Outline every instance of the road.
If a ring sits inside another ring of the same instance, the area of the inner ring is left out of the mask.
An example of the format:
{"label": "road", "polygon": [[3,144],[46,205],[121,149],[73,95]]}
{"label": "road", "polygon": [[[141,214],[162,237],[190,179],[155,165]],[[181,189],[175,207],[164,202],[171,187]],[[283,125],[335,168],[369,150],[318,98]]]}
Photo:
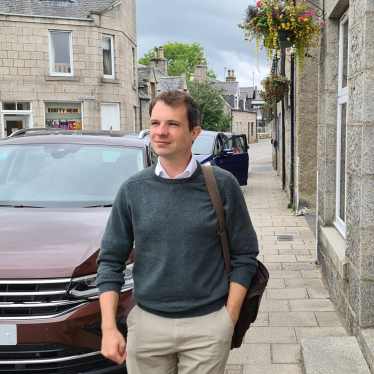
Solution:
{"label": "road", "polygon": [[271,155],[272,153],[272,144],[270,143],[271,139],[259,139],[259,143],[256,143],[250,144],[250,147],[248,151],[250,160],[250,162],[252,162],[258,159],[266,157]]}

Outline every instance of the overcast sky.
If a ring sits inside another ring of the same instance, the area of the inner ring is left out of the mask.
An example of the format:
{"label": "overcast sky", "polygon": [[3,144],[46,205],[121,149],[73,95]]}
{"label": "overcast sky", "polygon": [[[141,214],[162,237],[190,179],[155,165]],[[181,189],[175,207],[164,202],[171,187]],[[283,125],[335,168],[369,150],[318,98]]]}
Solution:
{"label": "overcast sky", "polygon": [[241,86],[252,86],[254,73],[254,84],[260,88],[262,79],[269,74],[270,68],[267,64],[265,53],[261,50],[260,59],[260,73],[256,67],[256,57],[253,58],[254,42],[245,45],[244,33],[236,24],[241,23],[247,5],[254,4],[254,0],[188,0],[184,1],[174,0],[151,1],[147,0],[137,0],[137,24],[138,58],[142,57],[147,51],[155,46],[161,46],[169,41],[174,42],[190,43],[197,42],[203,46],[209,65],[215,72],[220,80],[223,80],[225,66],[227,75],[227,69],[235,69],[235,75]]}

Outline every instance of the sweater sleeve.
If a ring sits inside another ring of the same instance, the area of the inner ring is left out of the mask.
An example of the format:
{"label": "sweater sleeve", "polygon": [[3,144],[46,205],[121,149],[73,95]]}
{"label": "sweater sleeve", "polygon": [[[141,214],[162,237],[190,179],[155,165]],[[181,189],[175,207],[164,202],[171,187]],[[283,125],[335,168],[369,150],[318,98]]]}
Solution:
{"label": "sweater sleeve", "polygon": [[126,197],[126,183],[120,189],[115,199],[109,220],[104,234],[102,239],[101,246],[97,262],[98,266],[98,274],[96,284],[99,290],[99,295],[107,291],[115,291],[119,293],[124,283],[124,276],[125,264],[132,250],[134,238],[131,217],[131,213],[128,207],[128,203]]}
{"label": "sweater sleeve", "polygon": [[221,184],[220,189],[226,217],[226,228],[230,249],[232,272],[230,282],[235,282],[243,286],[248,289],[252,278],[257,270],[257,256],[259,252],[257,236],[252,224],[244,197],[239,184],[234,176],[229,173],[225,173],[225,177]]}

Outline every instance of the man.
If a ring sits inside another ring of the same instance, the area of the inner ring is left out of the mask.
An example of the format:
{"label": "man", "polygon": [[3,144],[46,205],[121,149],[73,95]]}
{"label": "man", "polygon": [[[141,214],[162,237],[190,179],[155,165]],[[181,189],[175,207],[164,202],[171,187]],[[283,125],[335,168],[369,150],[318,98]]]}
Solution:
{"label": "man", "polygon": [[[115,200],[104,236],[98,261],[99,266],[97,282],[102,313],[102,355],[120,364],[126,359],[128,374],[222,374],[229,354],[234,326],[238,318],[243,300],[257,266],[258,243],[239,184],[231,173],[218,168],[213,168],[223,201],[233,269],[229,284],[225,268],[216,215],[206,186],[201,167],[191,152],[192,144],[201,132],[201,107],[189,94],[177,91],[169,91],[154,99],[150,106],[151,124],[150,137],[152,147],[159,157],[158,163],[128,179],[121,187]],[[138,305],[128,314],[128,345],[116,327],[115,316],[126,261],[136,240],[136,253],[133,271],[134,283],[133,293]]]}

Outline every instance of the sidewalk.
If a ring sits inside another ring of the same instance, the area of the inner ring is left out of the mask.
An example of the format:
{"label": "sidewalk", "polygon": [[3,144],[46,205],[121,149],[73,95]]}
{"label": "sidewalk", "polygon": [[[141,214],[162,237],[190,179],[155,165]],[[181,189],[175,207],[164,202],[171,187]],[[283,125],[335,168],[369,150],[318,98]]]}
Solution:
{"label": "sidewalk", "polygon": [[[231,351],[226,368],[225,374],[301,374],[303,364],[300,360],[300,338],[329,337],[339,337],[347,335],[338,318],[328,294],[322,282],[320,273],[314,262],[316,255],[316,242],[304,216],[297,217],[287,208],[288,202],[285,194],[282,190],[275,171],[271,171],[271,156],[252,162],[248,183],[244,190],[244,194],[252,221],[258,236],[260,251],[259,260],[264,262],[270,273],[270,280],[262,302],[257,320],[248,331],[244,343],[241,348]],[[280,241],[279,235],[292,236],[293,241]]]}

